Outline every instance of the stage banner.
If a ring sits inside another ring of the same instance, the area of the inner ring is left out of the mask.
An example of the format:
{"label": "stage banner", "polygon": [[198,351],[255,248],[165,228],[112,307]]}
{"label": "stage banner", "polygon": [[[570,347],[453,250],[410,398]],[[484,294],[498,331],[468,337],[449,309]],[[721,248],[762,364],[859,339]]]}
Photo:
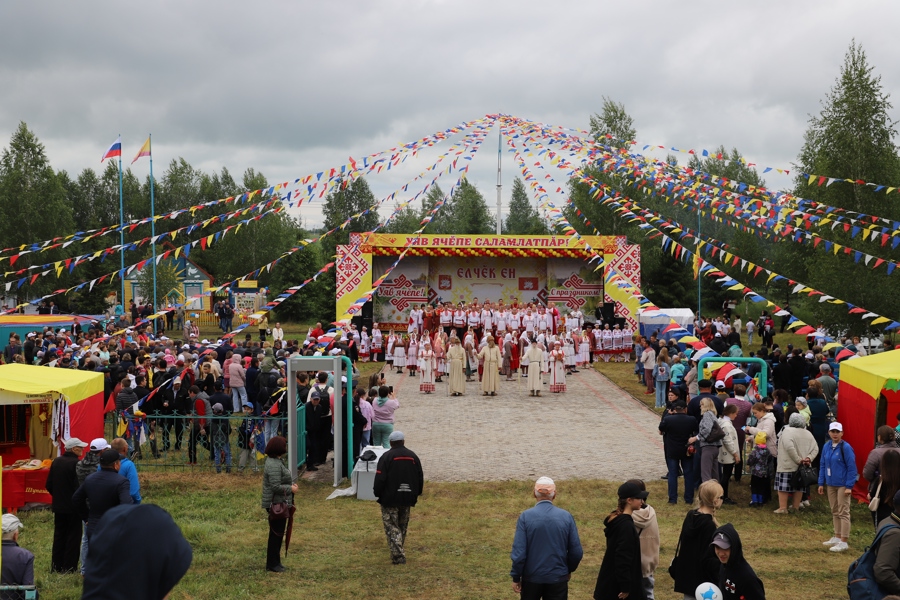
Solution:
{"label": "stage banner", "polygon": [[351,232],[349,245],[340,245],[336,247],[338,267],[336,269],[336,315],[344,315],[350,306],[359,296],[358,291],[362,289],[370,289],[372,282],[372,256],[370,252],[364,251],[360,244],[360,234]]}
{"label": "stage banner", "polygon": [[562,314],[579,309],[589,318],[593,318],[594,312],[598,305],[602,303],[604,288],[602,278],[602,272],[594,272],[593,266],[580,259],[560,258],[547,258],[547,287],[546,300],[548,304],[556,304]]}
{"label": "stage banner", "polygon": [[[627,279],[636,289],[641,290],[641,248],[638,244],[627,244],[624,237],[617,238],[617,243],[613,253],[604,256],[610,267]],[[638,319],[639,301],[631,297],[611,294],[611,286],[607,286],[605,292],[605,302],[616,302],[615,314],[619,317],[624,317],[632,330],[638,331]]]}
{"label": "stage banner", "polygon": [[[406,256],[391,273],[391,278],[384,281],[374,296],[374,321],[378,323],[383,330],[396,329],[406,331],[410,308],[429,302],[428,285],[429,259],[425,257],[412,257]],[[372,271],[383,274],[395,259],[389,256],[377,256],[372,258]]]}
{"label": "stage banner", "polygon": [[640,288],[640,247],[628,244],[625,236],[584,236],[580,239],[567,236],[425,235],[374,233],[352,233],[349,244],[337,248],[339,262],[346,256],[337,273],[337,313],[342,315],[364,290],[372,289],[373,273],[381,275],[407,247],[406,256],[374,295],[373,319],[385,329],[406,329],[409,311],[413,304],[434,303],[438,301],[465,302],[491,300],[555,303],[563,313],[577,307],[590,319],[602,298],[616,302],[616,314],[626,318],[636,327],[636,308],[618,298],[610,298],[603,286],[603,272],[594,270],[597,265],[586,261],[593,255],[583,249],[585,242],[603,255],[605,260]]}
{"label": "stage banner", "polygon": [[541,294],[546,295],[546,260],[538,258],[514,258],[460,257],[458,258],[430,258],[429,263],[429,281],[430,293],[435,301],[456,303],[461,301],[469,304],[476,299],[482,305],[487,299],[494,303],[503,300],[507,305],[517,301],[521,304],[541,301]]}

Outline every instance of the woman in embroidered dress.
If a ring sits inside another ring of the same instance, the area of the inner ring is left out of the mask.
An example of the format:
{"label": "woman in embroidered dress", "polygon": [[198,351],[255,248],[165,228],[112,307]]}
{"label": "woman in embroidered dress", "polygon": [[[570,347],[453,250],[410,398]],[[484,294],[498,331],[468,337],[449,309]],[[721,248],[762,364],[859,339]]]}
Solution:
{"label": "woman in embroidered dress", "polygon": [[565,379],[566,371],[566,367],[565,362],[566,358],[565,353],[561,346],[560,342],[554,342],[554,349],[550,353],[550,392],[555,393],[566,392],[566,386]]}
{"label": "woman in embroidered dress", "polygon": [[406,346],[408,343],[408,337],[401,337],[396,340],[394,347],[394,361],[393,365],[397,370],[397,374],[401,374],[407,363],[407,351]]}
{"label": "woman in embroidered dress", "polygon": [[422,345],[420,379],[420,391],[430,395],[435,389],[435,375],[434,371],[435,365],[435,359],[431,344],[426,338]]}

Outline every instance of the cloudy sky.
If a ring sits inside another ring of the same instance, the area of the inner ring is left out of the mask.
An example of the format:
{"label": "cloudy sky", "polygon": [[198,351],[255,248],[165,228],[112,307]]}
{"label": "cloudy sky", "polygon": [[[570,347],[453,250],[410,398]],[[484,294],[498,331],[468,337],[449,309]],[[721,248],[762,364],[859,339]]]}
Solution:
{"label": "cloudy sky", "polygon": [[[5,147],[18,122],[25,121],[45,145],[53,167],[76,174],[86,168],[100,169],[99,158],[120,132],[127,164],[151,132],[156,176],[177,156],[208,172],[226,167],[237,177],[251,166],[274,182],[292,180],[345,162],[489,113],[503,112],[547,123],[587,129],[589,115],[600,110],[603,95],[623,103],[635,121],[639,142],[689,148],[738,147],[751,162],[788,168],[799,150],[809,113],[817,113],[853,38],[860,42],[894,100],[900,95],[896,41],[885,23],[900,23],[900,3],[862,1],[648,2],[382,0],[377,2],[235,1],[76,2],[53,0],[45,2],[0,2],[0,146]],[[497,145],[493,135],[475,159],[470,177],[493,205],[495,196]],[[383,197],[428,165],[423,159],[399,172],[369,179],[374,191]],[[300,210],[307,225],[321,224],[320,206],[312,205]],[[512,158],[504,157],[504,198],[508,195],[513,169]],[[765,176],[771,188],[789,185],[789,179]],[[138,177],[146,177],[148,165],[145,159],[133,167]]]}

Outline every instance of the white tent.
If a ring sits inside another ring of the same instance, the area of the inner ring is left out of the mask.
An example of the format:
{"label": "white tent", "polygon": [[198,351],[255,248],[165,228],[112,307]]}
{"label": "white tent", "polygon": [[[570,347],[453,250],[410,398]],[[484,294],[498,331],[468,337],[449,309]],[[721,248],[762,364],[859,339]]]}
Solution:
{"label": "white tent", "polygon": [[670,325],[673,320],[690,333],[693,334],[694,330],[694,321],[695,317],[692,310],[685,308],[661,308],[658,310],[641,310],[639,313],[639,329],[641,334],[648,337],[652,334],[660,331]]}

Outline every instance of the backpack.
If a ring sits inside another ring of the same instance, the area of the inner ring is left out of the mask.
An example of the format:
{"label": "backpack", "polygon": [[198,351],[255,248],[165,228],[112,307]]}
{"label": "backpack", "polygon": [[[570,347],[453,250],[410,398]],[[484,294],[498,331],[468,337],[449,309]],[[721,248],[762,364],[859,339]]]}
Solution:
{"label": "backpack", "polygon": [[328,393],[327,388],[320,388],[317,383],[313,388],[311,393],[310,400],[318,398],[323,406],[330,406],[330,397]]}
{"label": "backpack", "polygon": [[852,563],[848,570],[848,582],[847,589],[850,600],[880,600],[888,594],[881,589],[874,577],[874,565],[876,558],[875,554],[882,537],[888,530],[898,528],[897,524],[889,524],[879,530],[872,543],[857,560]]}

